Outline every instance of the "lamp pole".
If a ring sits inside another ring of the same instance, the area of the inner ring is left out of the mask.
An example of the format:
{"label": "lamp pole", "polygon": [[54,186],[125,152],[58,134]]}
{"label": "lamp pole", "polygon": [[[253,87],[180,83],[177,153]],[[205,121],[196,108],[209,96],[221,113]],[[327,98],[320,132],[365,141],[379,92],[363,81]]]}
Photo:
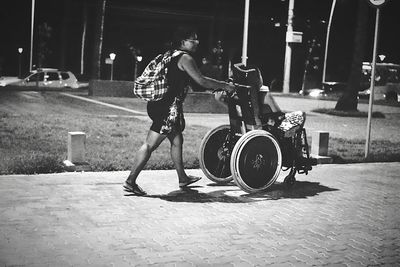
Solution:
{"label": "lamp pole", "polygon": [[111,60],[111,72],[110,79],[112,82],[113,78],[113,66],[116,55],[115,53],[110,53],[109,56]]}
{"label": "lamp pole", "polygon": [[247,62],[247,58],[248,58],[247,54],[248,38],[248,33],[249,15],[249,10],[250,0],[245,0],[244,22],[243,35],[242,54],[242,65],[243,63],[246,67]]}
{"label": "lamp pole", "polygon": [[19,65],[18,78],[21,78],[21,60],[22,56],[23,48],[18,48],[19,58]]}
{"label": "lamp pole", "polygon": [[134,77],[134,81],[136,80],[138,71],[138,66],[139,62],[141,62],[143,58],[141,55],[135,55],[135,64]]}
{"label": "lamp pole", "polygon": [[285,55],[284,70],[283,89],[283,93],[289,93],[290,91],[290,78],[291,62],[292,50],[290,42],[288,39],[288,35],[293,33],[293,23],[294,11],[293,13],[294,5],[294,0],[289,0],[288,17],[288,23],[286,37],[286,46]]}
{"label": "lamp pole", "polygon": [[31,32],[30,49],[30,63],[29,68],[30,72],[32,72],[33,60],[33,44],[34,26],[34,22],[35,4],[35,0],[32,0],[31,21]]}
{"label": "lamp pole", "polygon": [[326,71],[327,59],[329,42],[330,32],[331,25],[334,11],[336,3],[336,0],[333,0],[331,8],[329,20],[327,28],[327,32],[325,46],[325,50],[324,61],[322,79],[322,84],[323,86],[326,81]]}
{"label": "lamp pole", "polygon": [[141,62],[143,58],[141,54],[141,50],[136,48],[132,45],[134,44],[128,44],[128,48],[130,51],[133,57],[134,61],[133,68],[134,66],[133,75],[133,81],[135,81],[137,77],[138,70],[138,66],[139,62]]}
{"label": "lamp pole", "polygon": [[365,153],[363,157],[368,158],[369,155],[370,145],[371,126],[374,96],[375,79],[376,69],[376,62],[377,52],[378,38],[379,20],[380,12],[380,8],[377,8],[376,11],[375,27],[374,44],[373,52],[372,65],[371,75],[370,82],[370,87],[369,106],[368,110],[367,131],[365,149]]}
{"label": "lamp pole", "polygon": [[375,79],[376,69],[376,62],[377,56],[379,28],[380,12],[380,8],[390,0],[368,0],[369,4],[376,9],[375,25],[374,38],[373,54],[372,61],[372,67],[370,81],[370,87],[369,106],[368,111],[367,130],[365,148],[365,152],[364,156],[366,160],[369,156],[370,144],[371,127],[372,121],[372,116],[374,96]]}

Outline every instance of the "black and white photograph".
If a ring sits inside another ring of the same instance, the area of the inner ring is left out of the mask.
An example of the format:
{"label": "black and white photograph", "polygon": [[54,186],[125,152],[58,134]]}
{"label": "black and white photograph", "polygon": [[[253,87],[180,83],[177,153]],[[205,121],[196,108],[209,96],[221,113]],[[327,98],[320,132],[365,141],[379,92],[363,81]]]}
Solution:
{"label": "black and white photograph", "polygon": [[400,3],[395,0],[17,0],[4,0],[0,14],[0,267],[23,266],[232,266],[400,266],[400,63]]}

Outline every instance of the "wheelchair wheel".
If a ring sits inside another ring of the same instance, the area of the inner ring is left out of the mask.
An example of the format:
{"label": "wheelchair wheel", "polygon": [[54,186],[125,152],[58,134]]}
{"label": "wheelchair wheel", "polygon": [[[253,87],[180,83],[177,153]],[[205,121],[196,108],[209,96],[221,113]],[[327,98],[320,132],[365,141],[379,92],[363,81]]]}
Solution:
{"label": "wheelchair wheel", "polygon": [[282,164],[282,154],[277,140],[268,132],[263,130],[253,130],[243,135],[236,144],[232,152],[231,159],[231,171],[236,184],[244,191],[250,193],[258,192],[264,190],[273,184],[279,176]]}
{"label": "wheelchair wheel", "polygon": [[230,169],[230,155],[231,153],[230,148],[225,146],[229,134],[230,126],[228,125],[221,125],[209,131],[204,137],[200,145],[200,153],[199,158],[200,166],[207,178],[217,183],[227,183],[233,180]]}

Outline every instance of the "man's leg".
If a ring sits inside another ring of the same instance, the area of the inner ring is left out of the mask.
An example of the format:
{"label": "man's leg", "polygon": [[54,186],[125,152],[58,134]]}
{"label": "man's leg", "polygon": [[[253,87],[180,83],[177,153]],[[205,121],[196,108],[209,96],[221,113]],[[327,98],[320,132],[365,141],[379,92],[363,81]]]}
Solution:
{"label": "man's leg", "polygon": [[132,169],[127,179],[127,183],[128,182],[131,184],[135,184],[138,176],[141,170],[143,169],[150,157],[152,152],[159,146],[166,137],[165,135],[162,135],[151,130],[149,130],[145,143],[141,146],[139,150],[138,150],[134,160]]}

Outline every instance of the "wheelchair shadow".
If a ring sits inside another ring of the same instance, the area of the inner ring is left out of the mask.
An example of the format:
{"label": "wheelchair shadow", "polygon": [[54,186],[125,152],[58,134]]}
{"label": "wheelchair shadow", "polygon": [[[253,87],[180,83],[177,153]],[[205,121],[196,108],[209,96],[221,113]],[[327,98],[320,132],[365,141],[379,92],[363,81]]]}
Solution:
{"label": "wheelchair shadow", "polygon": [[277,183],[268,188],[266,191],[255,193],[246,193],[231,183],[223,185],[213,184],[209,184],[210,187],[223,187],[227,188],[208,192],[202,192],[196,189],[199,188],[204,188],[200,186],[186,187],[188,188],[173,191],[167,194],[159,195],[148,195],[143,197],[154,198],[158,198],[166,201],[175,202],[182,202],[205,203],[213,202],[232,203],[247,203],[291,198],[289,199],[302,199],[315,196],[323,192],[336,191],[339,189],[327,187],[317,182],[297,181],[293,187],[289,188],[284,183]]}
{"label": "wheelchair shadow", "polygon": [[256,198],[268,198],[266,199],[271,200],[288,199],[286,198],[295,199],[302,199],[315,196],[320,194],[320,193],[332,191],[338,191],[339,189],[329,187],[322,185],[318,182],[296,181],[293,187],[289,188],[283,183],[278,183],[273,185],[269,187],[267,191],[258,193],[248,194],[249,197]]}

